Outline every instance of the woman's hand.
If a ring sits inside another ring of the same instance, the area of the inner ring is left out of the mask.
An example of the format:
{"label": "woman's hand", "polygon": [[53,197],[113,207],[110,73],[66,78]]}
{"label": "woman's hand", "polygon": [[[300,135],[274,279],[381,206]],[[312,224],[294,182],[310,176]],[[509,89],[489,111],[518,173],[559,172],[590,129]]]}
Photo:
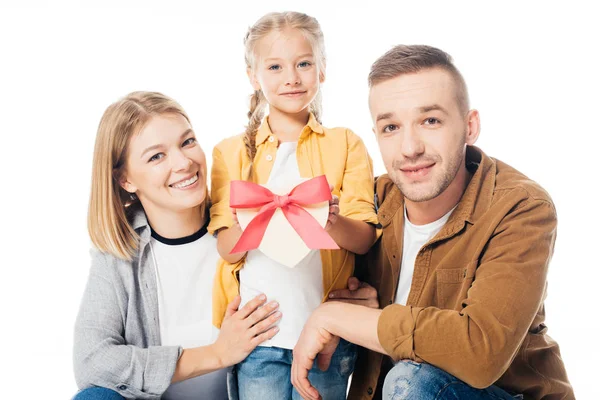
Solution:
{"label": "woman's hand", "polygon": [[221,361],[222,367],[230,366],[238,363],[245,359],[254,348],[265,341],[272,338],[280,329],[274,325],[281,317],[281,312],[277,311],[279,304],[273,301],[265,305],[266,296],[262,294],[249,301],[245,306],[238,310],[242,298],[238,295],[228,306],[219,335],[214,345],[215,350]]}

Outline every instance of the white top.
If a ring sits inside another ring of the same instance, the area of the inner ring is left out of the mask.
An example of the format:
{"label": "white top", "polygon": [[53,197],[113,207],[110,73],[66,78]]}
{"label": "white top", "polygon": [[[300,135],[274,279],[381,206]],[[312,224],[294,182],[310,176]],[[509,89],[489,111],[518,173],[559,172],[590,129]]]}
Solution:
{"label": "white top", "polygon": [[404,229],[403,254],[400,266],[400,275],[395,300],[396,304],[406,305],[412,282],[416,258],[421,248],[438,233],[448,220],[454,208],[438,220],[424,225],[415,225],[410,222],[407,216],[406,206],[404,209]]}
{"label": "white top", "polygon": [[[160,333],[162,345],[181,345],[184,349],[212,344],[217,338],[219,331],[212,325],[212,287],[217,264],[219,257],[216,245],[216,239],[211,235],[206,234],[206,225],[201,230],[190,236],[177,239],[165,239],[153,231],[150,246],[156,270]],[[170,385],[161,399],[227,399],[226,376],[228,369],[224,369]]]}
{"label": "white top", "polygon": [[[257,249],[248,252],[244,266],[240,271],[240,293],[243,305],[260,293],[264,293],[269,301],[274,300],[280,303],[279,310],[283,313],[279,325],[280,330],[274,338],[260,345],[268,347],[273,346],[286,349],[293,349],[308,318],[311,314],[320,304],[323,297],[322,264],[319,250],[313,250],[293,268],[285,266],[269,258]],[[297,142],[284,142],[279,144],[273,167],[267,184],[277,186],[288,180],[300,180],[300,175],[296,157]]]}

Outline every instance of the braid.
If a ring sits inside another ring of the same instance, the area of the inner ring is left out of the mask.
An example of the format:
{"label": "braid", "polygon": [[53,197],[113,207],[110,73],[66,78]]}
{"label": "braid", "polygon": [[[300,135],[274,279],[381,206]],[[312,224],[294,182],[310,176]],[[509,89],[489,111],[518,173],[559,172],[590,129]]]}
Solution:
{"label": "braid", "polygon": [[250,99],[250,109],[247,115],[249,120],[248,124],[246,127],[244,138],[244,143],[246,148],[246,152],[251,162],[252,163],[256,154],[256,135],[262,121],[263,116],[264,116],[265,100],[264,96],[261,90],[256,90]]}
{"label": "braid", "polygon": [[309,111],[312,112],[316,120],[321,124],[322,124],[322,94],[320,89],[317,94],[311,103],[309,107]]}

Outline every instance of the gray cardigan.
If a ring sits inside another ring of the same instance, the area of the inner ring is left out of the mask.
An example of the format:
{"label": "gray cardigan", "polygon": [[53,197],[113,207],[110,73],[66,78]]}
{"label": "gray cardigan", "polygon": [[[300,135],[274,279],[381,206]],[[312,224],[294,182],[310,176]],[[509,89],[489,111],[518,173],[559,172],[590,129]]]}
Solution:
{"label": "gray cardigan", "polygon": [[156,276],[149,249],[150,228],[143,211],[137,210],[131,224],[140,237],[139,252],[130,263],[108,254],[92,250],[92,262],[88,280],[75,325],[73,360],[76,383],[80,389],[97,386],[113,389],[126,398],[149,399],[159,399],[169,386],[182,350],[180,346],[161,346],[159,324]]}

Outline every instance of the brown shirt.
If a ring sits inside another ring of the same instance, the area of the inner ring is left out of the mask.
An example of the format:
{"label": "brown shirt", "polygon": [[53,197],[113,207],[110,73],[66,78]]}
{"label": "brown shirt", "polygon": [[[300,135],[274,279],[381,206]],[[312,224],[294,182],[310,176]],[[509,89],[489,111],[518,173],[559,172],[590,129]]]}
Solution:
{"label": "brown shirt", "polygon": [[[546,277],[555,242],[557,221],[555,208],[547,192],[534,182],[504,163],[488,157],[477,147],[467,147],[467,166],[473,171],[473,175],[459,203],[440,232],[420,250],[416,258],[413,279],[406,306],[393,304],[399,277],[402,252],[404,221],[404,200],[400,191],[386,174],[376,181],[376,192],[381,204],[377,215],[384,230],[382,236],[367,255],[362,278],[378,289],[380,305],[383,309],[378,325],[378,334],[381,345],[394,360],[409,359],[437,366],[474,387],[483,388],[494,384],[510,392],[524,394],[526,399],[573,399],[574,395],[566,374],[557,343],[546,334],[544,303],[546,292]],[[388,357],[361,349],[348,399],[370,399],[374,397],[390,366]]]}

